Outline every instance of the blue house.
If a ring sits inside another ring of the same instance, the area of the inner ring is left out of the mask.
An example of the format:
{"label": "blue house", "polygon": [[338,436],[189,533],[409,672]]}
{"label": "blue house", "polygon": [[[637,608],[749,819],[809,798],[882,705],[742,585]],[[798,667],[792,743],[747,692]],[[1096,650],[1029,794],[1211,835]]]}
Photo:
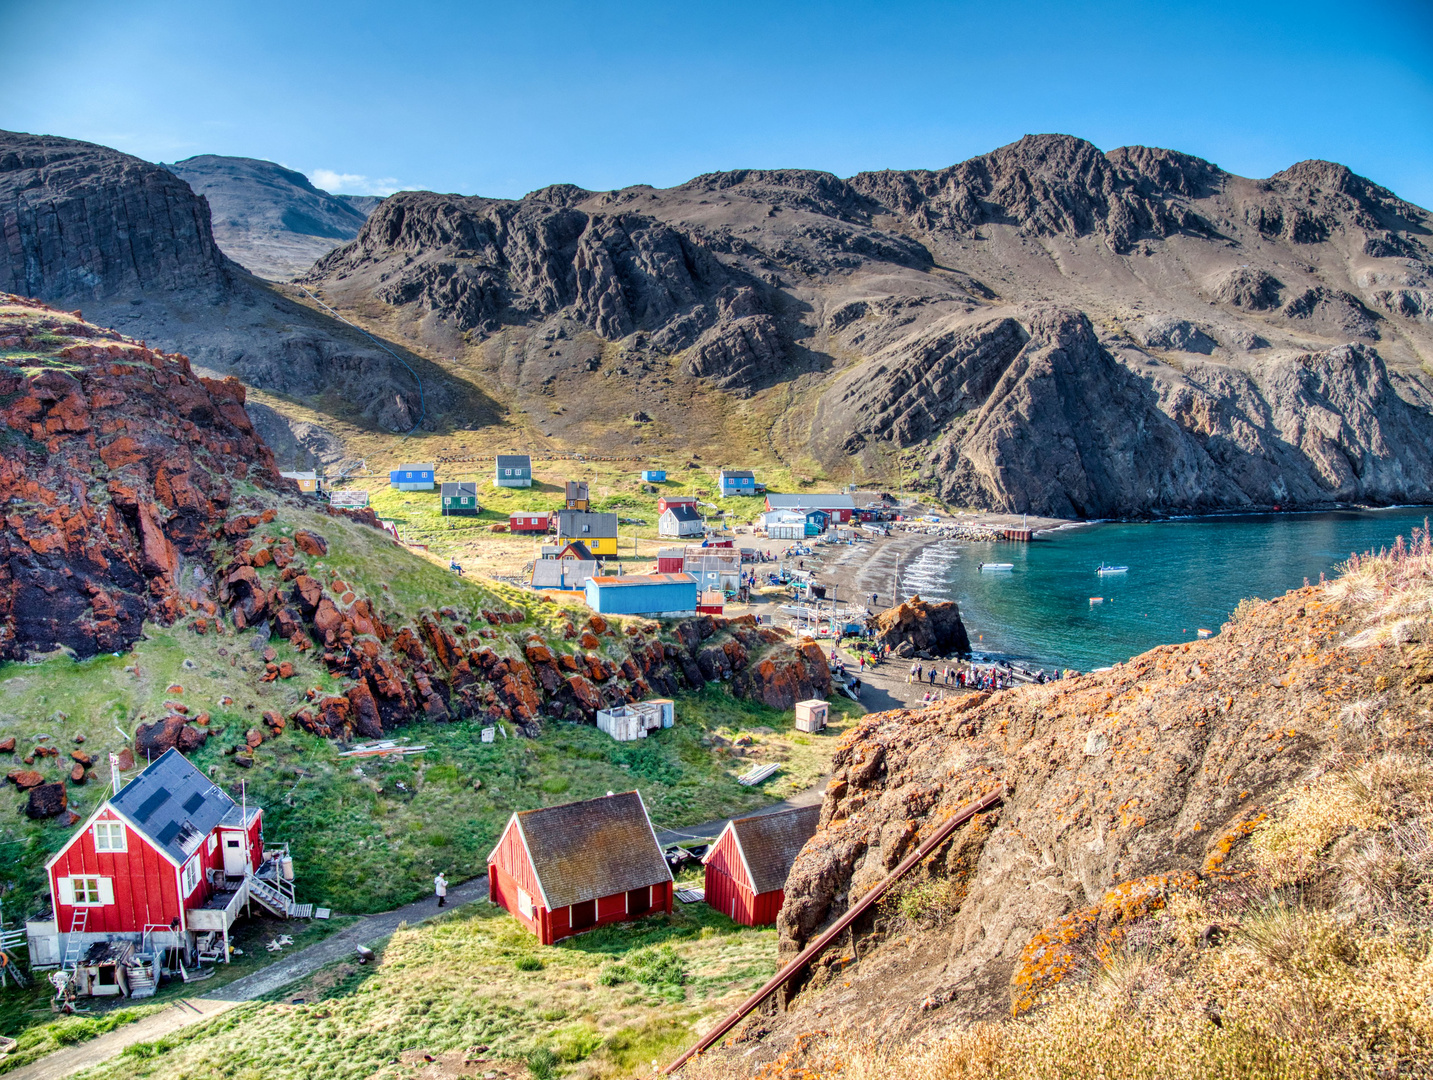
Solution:
{"label": "blue house", "polygon": [[501,487],[531,487],[532,481],[531,455],[498,455],[496,459],[494,485]]}
{"label": "blue house", "polygon": [[656,483],[661,483],[666,481],[666,474],[665,470],[644,470],[641,474],[641,478],[643,482]]}
{"label": "blue house", "polygon": [[827,511],[819,509],[812,509],[805,512],[806,523],[805,530],[807,536],[815,536],[823,532],[828,528],[831,516]]}
{"label": "blue house", "polygon": [[390,471],[389,476],[390,486],[402,490],[433,490],[435,483],[435,466],[429,462],[425,464],[403,464]]}
{"label": "blue house", "polygon": [[624,615],[659,615],[696,612],[698,589],[696,578],[686,573],[598,576],[587,579],[585,587],[586,602],[592,610],[601,614]]}
{"label": "blue house", "polygon": [[719,488],[721,497],[736,496],[750,496],[765,492],[765,486],[756,482],[753,471],[749,470],[722,469],[719,474]]}

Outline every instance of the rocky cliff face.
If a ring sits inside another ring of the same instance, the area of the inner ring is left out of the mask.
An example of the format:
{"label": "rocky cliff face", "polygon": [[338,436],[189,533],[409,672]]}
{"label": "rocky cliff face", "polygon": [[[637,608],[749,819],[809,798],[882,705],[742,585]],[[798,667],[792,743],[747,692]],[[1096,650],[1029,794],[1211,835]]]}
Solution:
{"label": "rocky cliff face", "polygon": [[186,357],[160,353],[122,336],[15,296],[0,296],[0,488],[7,511],[0,542],[0,658],[13,659],[62,647],[81,657],[124,649],[139,636],[144,619],[172,622],[185,608],[185,594],[207,575],[207,548],[236,500],[235,484],[284,485],[266,448],[258,441],[244,411],[244,389],[235,379],[218,381],[195,376]]}
{"label": "rocky cliff face", "polygon": [[[1199,895],[1217,923],[1237,923],[1243,906],[1268,896],[1269,882],[1252,871],[1250,834],[1339,764],[1387,754],[1414,775],[1427,775],[1426,714],[1433,674],[1433,656],[1420,632],[1391,629],[1408,607],[1386,601],[1426,595],[1426,577],[1415,567],[1408,582],[1377,585],[1384,569],[1356,584],[1308,587],[1266,604],[1246,605],[1220,636],[1206,642],[1161,647],[1103,673],[908,711],[869,715],[839,749],[819,828],[793,867],[778,924],[786,956],[808,942],[956,810],[986,792],[1006,788],[1004,802],[962,829],[816,966],[789,1012],[752,1020],[727,1063],[743,1076],[797,1045],[800,1033],[841,1027],[854,1043],[872,1037],[891,1045],[1028,1010],[1061,981],[1087,979],[1101,957],[1143,940],[1139,927],[1176,895]],[[1319,848],[1352,826],[1344,820],[1325,820]],[[1207,949],[1225,932],[1201,922],[1192,929]],[[1377,613],[1359,597],[1383,594]]]}
{"label": "rocky cliff face", "polygon": [[0,138],[0,204],[8,257],[0,263],[0,291],[49,300],[80,298],[88,301],[130,298],[149,291],[201,291],[220,298],[232,288],[228,263],[213,241],[207,205],[178,177],[140,160],[102,147],[61,138],[4,133]]}
{"label": "rocky cliff face", "polygon": [[[846,180],[805,170],[745,170],[699,177],[679,187],[594,193],[562,185],[510,201],[408,193],[388,200],[355,241],[316,266],[309,280],[339,304],[416,307],[436,342],[432,318],[460,329],[520,398],[591,403],[591,380],[611,377],[591,352],[554,346],[573,329],[620,344],[624,361],[711,385],[735,396],[765,396],[780,418],[771,431],[776,452],[860,465],[882,479],[894,451],[943,497],[986,507],[1071,516],[1433,497],[1417,446],[1427,411],[1425,362],[1433,353],[1429,214],[1332,163],[1304,162],[1266,180],[1249,181],[1177,152],[1136,146],[1105,153],[1076,138],[1037,135],[943,170],[865,173]],[[1329,413],[1346,410],[1359,418],[1335,431]],[[537,379],[512,378],[514,358]]]}
{"label": "rocky cliff face", "polygon": [[[71,140],[0,131],[0,214],[6,243],[0,249],[0,290],[65,304],[81,304],[91,317],[166,350],[181,350],[208,374],[235,375],[251,386],[301,398],[341,399],[352,419],[392,430],[409,431],[430,404],[436,413],[460,405],[480,420],[492,413],[479,396],[463,389],[418,357],[408,356],[409,369],[370,341],[322,313],[303,307],[251,277],[215,246],[208,202],[172,171],[107,148]],[[409,367],[426,375],[421,393]]]}

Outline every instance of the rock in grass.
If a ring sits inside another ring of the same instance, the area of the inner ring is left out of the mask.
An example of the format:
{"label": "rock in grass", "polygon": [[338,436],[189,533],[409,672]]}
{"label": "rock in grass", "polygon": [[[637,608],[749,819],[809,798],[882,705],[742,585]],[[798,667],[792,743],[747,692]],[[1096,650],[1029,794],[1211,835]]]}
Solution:
{"label": "rock in grass", "polygon": [[68,798],[64,784],[60,782],[44,783],[30,789],[25,811],[28,817],[38,820],[57,816],[67,810]]}

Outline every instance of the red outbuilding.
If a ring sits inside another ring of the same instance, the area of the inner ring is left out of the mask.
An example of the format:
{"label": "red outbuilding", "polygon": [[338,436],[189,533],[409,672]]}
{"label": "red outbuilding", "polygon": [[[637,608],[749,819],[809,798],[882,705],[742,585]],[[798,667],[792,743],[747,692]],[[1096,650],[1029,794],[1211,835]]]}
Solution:
{"label": "red outbuilding", "polygon": [[510,513],[509,520],[509,530],[514,533],[540,533],[545,534],[549,532],[550,514],[546,512],[519,511]]}
{"label": "red outbuilding", "polygon": [[293,902],[292,863],[285,844],[265,850],[261,808],[237,802],[172,748],[104,802],[46,865],[52,903],[52,917],[27,923],[32,966],[82,967],[92,946],[131,941],[144,949],[158,943],[194,962],[196,952],[227,960],[228,930],[250,900],[281,916],[309,917],[312,907]]}
{"label": "red outbuilding", "polygon": [[695,506],[698,502],[697,497],[688,495],[664,495],[659,496],[657,507],[657,514],[662,514],[670,507],[683,504]]}
{"label": "red outbuilding", "polygon": [[730,821],[705,857],[705,899],[707,904],[742,924],[756,926],[774,923],[784,901],[784,887],[794,861],[803,846],[817,831],[821,806],[815,805],[781,812],[754,816]]}
{"label": "red outbuilding", "polygon": [[657,556],[657,573],[680,573],[684,571],[685,550],[681,547],[659,549]]}
{"label": "red outbuilding", "polygon": [[590,800],[514,813],[488,860],[490,899],[508,910],[545,945],[602,925],[672,910],[672,877],[639,793],[634,791]]}

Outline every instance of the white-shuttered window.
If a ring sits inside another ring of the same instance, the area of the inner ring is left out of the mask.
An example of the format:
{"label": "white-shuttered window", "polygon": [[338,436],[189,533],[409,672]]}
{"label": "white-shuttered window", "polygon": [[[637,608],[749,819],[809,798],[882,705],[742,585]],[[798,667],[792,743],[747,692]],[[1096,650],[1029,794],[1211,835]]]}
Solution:
{"label": "white-shuttered window", "polygon": [[95,848],[96,852],[124,852],[126,848],[125,829],[123,823],[108,821],[100,821],[95,823],[93,830]]}
{"label": "white-shuttered window", "polygon": [[211,832],[208,838],[207,845],[207,851],[211,854],[215,851],[218,845],[218,836],[217,832]]}
{"label": "white-shuttered window", "polygon": [[59,895],[61,905],[72,906],[104,906],[114,903],[112,879],[105,877],[84,875],[58,878]]}
{"label": "white-shuttered window", "polygon": [[520,887],[518,890],[518,903],[519,911],[525,918],[533,918],[534,909],[532,899],[528,893]]}
{"label": "white-shuttered window", "polygon": [[199,884],[201,873],[201,861],[197,856],[184,865],[182,876],[182,896],[187,898]]}

